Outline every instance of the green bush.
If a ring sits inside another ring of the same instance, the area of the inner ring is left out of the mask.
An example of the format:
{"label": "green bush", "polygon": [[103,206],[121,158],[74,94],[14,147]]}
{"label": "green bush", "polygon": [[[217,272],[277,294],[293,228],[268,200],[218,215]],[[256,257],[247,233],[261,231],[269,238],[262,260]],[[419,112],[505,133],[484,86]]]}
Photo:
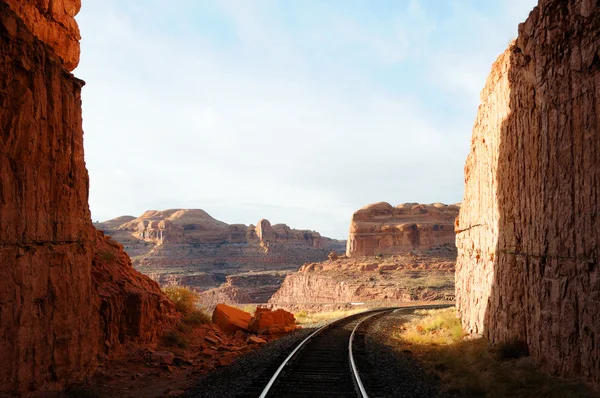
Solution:
{"label": "green bush", "polygon": [[197,292],[187,287],[181,286],[170,286],[163,289],[165,294],[175,303],[175,307],[177,311],[183,314],[188,314],[193,312],[197,310],[197,303],[199,296]]}

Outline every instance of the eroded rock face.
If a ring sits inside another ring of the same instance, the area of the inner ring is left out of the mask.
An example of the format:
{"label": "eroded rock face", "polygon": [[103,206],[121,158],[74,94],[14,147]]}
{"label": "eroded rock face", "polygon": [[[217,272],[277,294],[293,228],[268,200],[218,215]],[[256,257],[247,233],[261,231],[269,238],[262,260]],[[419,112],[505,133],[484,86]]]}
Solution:
{"label": "eroded rock face", "polygon": [[339,250],[345,247],[345,242],[322,237],[318,232],[292,229],[285,224],[272,224],[264,218],[255,225],[229,224],[215,219],[201,209],[172,209],[161,211],[148,211],[136,219],[126,216],[96,224],[101,229],[125,246],[125,250],[131,255],[135,267],[163,285],[174,284],[189,286],[203,292],[203,297],[207,302],[244,303],[264,303],[279,288],[282,278],[277,274],[281,271],[294,271],[307,262],[325,260],[330,250]]}
{"label": "eroded rock face", "polygon": [[279,290],[272,297],[268,303],[279,307],[295,309],[313,306],[336,304],[345,304],[355,302],[378,303],[389,305],[400,302],[442,300],[452,300],[454,296],[454,256],[439,257],[420,255],[396,255],[383,258],[367,257],[340,258],[319,263],[307,263],[298,271],[287,276]]}
{"label": "eroded rock face", "polygon": [[[97,356],[101,353],[113,354],[123,342],[149,343],[153,341],[161,325],[170,320],[169,301],[158,292],[156,284],[130,268],[125,253],[96,233],[92,225],[88,205],[88,177],[84,162],[80,92],[83,83],[68,72],[78,59],[68,41],[78,35],[73,17],[80,7],[76,1],[28,1],[0,0],[0,156],[0,359],[0,396],[16,395],[35,390],[60,389],[89,375],[95,369]],[[112,246],[108,254],[110,261],[102,261],[102,254]]]}
{"label": "eroded rock face", "polygon": [[165,326],[174,324],[176,320],[175,305],[162,293],[159,284],[132,268],[130,257],[124,251],[122,246],[100,231],[96,231],[95,252],[92,265],[92,279],[94,296],[97,300],[95,310],[100,316],[100,331],[99,340],[100,350],[105,353],[119,355],[118,349],[123,343],[130,342],[142,344],[153,344]]}
{"label": "eroded rock face", "polygon": [[94,237],[87,200],[88,175],[84,164],[80,90],[84,83],[64,70],[62,61],[42,42],[36,39],[29,28],[8,5],[16,2],[0,1],[0,134],[0,359],[0,395],[27,390],[43,385],[60,387],[66,382],[82,378],[93,368],[97,349],[97,335],[89,332],[89,328],[98,328],[98,318],[90,319],[94,302],[92,295],[91,270]]}
{"label": "eroded rock face", "polygon": [[66,70],[71,71],[78,65],[80,53],[80,33],[75,18],[81,7],[81,0],[3,0],[20,17],[33,35],[42,42],[50,46],[58,57],[62,59]]}
{"label": "eroded rock face", "polygon": [[454,221],[458,215],[459,205],[446,205],[439,203],[428,205],[413,203],[406,203],[394,207],[387,203],[381,202],[365,206],[353,214],[347,246],[346,255],[350,257],[359,256],[370,256],[382,254],[403,254],[411,252],[424,252],[436,248],[445,251],[455,252],[455,246]]}
{"label": "eroded rock face", "polygon": [[495,63],[481,96],[481,104],[473,132],[471,150],[465,166],[465,196],[457,225],[458,257],[456,279],[457,305],[465,328],[470,332],[484,335],[494,342],[518,338],[526,342],[531,355],[553,373],[586,378],[595,383],[600,382],[600,353],[598,342],[600,327],[597,316],[600,311],[600,273],[598,265],[598,252],[600,244],[600,164],[598,157],[600,145],[600,3],[595,0],[541,0],[524,24],[519,25],[519,37]]}

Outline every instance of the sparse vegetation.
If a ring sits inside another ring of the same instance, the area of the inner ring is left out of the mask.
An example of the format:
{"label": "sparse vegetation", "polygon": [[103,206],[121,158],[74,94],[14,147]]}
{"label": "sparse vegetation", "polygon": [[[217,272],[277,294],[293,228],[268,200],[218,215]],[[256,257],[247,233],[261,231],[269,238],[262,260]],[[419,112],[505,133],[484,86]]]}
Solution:
{"label": "sparse vegetation", "polygon": [[308,313],[303,310],[298,312],[294,314],[296,319],[297,324],[302,325],[313,324],[317,323],[330,321],[355,314],[366,310],[363,308],[356,308],[358,309],[339,310],[324,312]]}
{"label": "sparse vegetation", "polygon": [[182,321],[187,325],[193,326],[197,326],[211,321],[211,317],[207,313],[201,309],[197,309],[192,311],[184,316]]}
{"label": "sparse vegetation", "polygon": [[170,286],[163,289],[165,294],[175,303],[175,307],[177,311],[183,314],[188,314],[197,309],[197,305],[199,294],[195,291],[187,287],[181,286]]}
{"label": "sparse vegetation", "polygon": [[454,308],[449,309],[417,311],[422,317],[405,324],[394,337],[400,341],[402,347],[411,353],[424,364],[425,368],[439,376],[442,386],[449,394],[464,397],[508,397],[523,398],[527,397],[584,398],[598,397],[597,393],[583,382],[566,380],[552,377],[539,369],[535,362],[526,357],[526,346],[517,340],[495,346],[490,345],[484,338],[466,340]]}

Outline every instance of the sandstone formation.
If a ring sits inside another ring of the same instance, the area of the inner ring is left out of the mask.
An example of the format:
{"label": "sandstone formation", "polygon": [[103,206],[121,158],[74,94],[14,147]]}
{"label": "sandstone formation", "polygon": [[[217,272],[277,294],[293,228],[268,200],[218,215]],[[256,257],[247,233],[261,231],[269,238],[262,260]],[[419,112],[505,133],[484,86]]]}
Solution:
{"label": "sandstone formation", "polygon": [[14,11],[25,24],[30,32],[40,41],[51,47],[55,55],[63,60],[63,67],[68,71],[72,71],[79,64],[80,48],[79,41],[81,37],[75,18],[81,7],[81,0],[5,0],[6,4]]}
{"label": "sandstone formation", "polygon": [[252,317],[250,314],[237,308],[222,304],[217,304],[213,312],[212,318],[212,322],[221,328],[220,329],[227,333],[233,334],[237,331],[247,331]]}
{"label": "sandstone formation", "polygon": [[[92,225],[87,201],[88,177],[84,162],[80,92],[83,83],[68,72],[77,64],[79,51],[77,27],[73,18],[79,8],[79,2],[68,0],[0,0],[0,169],[0,359],[0,395],[18,394],[37,389],[58,389],[88,376],[96,365],[97,355],[101,353],[112,354],[121,344],[129,341],[152,342],[161,324],[169,321],[169,302],[157,292],[157,286],[129,267],[124,253],[96,233]],[[109,250],[108,258],[102,259],[102,250]]]}
{"label": "sandstone formation", "polygon": [[384,254],[405,254],[411,252],[418,252],[422,253],[446,251],[455,252],[455,246],[454,221],[458,215],[459,205],[446,205],[439,203],[428,205],[413,203],[405,203],[394,207],[387,203],[382,202],[365,206],[353,214],[346,252],[347,257],[362,256],[370,256]]}
{"label": "sandstone formation", "polygon": [[217,304],[213,312],[212,320],[221,330],[232,335],[244,332],[256,333],[265,335],[286,333],[296,329],[295,319],[293,314],[282,309],[273,310],[263,307],[257,307],[253,315],[234,307],[223,304]]}
{"label": "sandstone formation", "polygon": [[261,272],[250,272],[226,276],[226,281],[218,287],[201,292],[199,300],[204,306],[210,306],[219,303],[231,304],[244,303],[257,303],[255,304],[267,303],[271,297],[281,286],[286,277],[292,271],[263,271]]}
{"label": "sandstone formation", "polygon": [[531,355],[553,373],[586,378],[595,383],[600,383],[600,323],[596,317],[600,310],[600,272],[598,267],[600,240],[600,117],[600,2],[596,0],[542,0],[520,27],[518,37],[497,60],[481,94],[481,103],[473,131],[471,150],[465,166],[465,195],[457,225],[458,258],[456,280],[457,305],[465,328],[472,333],[485,335],[494,343],[516,338],[526,342]]}
{"label": "sandstone formation", "polygon": [[174,304],[162,293],[159,284],[135,270],[132,266],[131,261],[121,245],[99,231],[96,231],[95,253],[92,264],[92,277],[94,297],[99,298],[94,310],[100,313],[100,342],[101,350],[108,354],[113,354],[122,343],[131,342],[143,344],[154,343],[158,335],[165,327],[175,322]]}
{"label": "sandstone formation", "polygon": [[414,301],[454,300],[454,256],[438,257],[427,255],[397,255],[382,257],[361,257],[347,258],[343,256],[337,259],[323,262],[306,264],[298,271],[287,276],[280,289],[272,297],[268,303],[275,306],[289,309],[310,308],[321,308],[325,305],[334,306],[358,302],[385,305]]}
{"label": "sandstone formation", "polygon": [[163,285],[174,284],[189,286],[203,292],[209,290],[203,298],[212,303],[220,302],[233,303],[264,303],[279,287],[283,278],[277,274],[282,271],[295,271],[304,263],[326,259],[330,250],[339,250],[344,247],[345,242],[322,237],[318,232],[293,229],[284,224],[272,224],[263,218],[256,225],[228,224],[215,219],[201,209],[173,209],[161,211],[148,211],[135,219],[125,216],[95,225],[124,245],[126,250],[131,256],[135,267]]}

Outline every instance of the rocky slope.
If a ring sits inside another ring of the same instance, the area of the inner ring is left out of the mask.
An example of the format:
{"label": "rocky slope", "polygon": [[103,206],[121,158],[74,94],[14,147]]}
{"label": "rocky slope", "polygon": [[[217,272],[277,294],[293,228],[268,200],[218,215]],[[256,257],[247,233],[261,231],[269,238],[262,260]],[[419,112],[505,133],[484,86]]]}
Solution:
{"label": "rocky slope", "polygon": [[[110,354],[129,341],[152,342],[162,323],[170,320],[171,303],[158,293],[155,284],[129,267],[124,253],[97,235],[92,225],[87,201],[88,177],[83,158],[83,140],[80,93],[83,83],[68,72],[78,63],[79,33],[74,18],[81,4],[76,0],[0,0],[0,199],[0,359],[0,395],[18,394],[37,389],[56,389],[87,377],[95,368],[98,353]],[[98,259],[105,244],[112,261]]]}
{"label": "rocky slope", "polygon": [[439,203],[428,205],[413,203],[405,203],[394,207],[387,203],[381,202],[366,206],[355,212],[352,217],[346,253],[347,257],[362,256],[371,256],[381,254],[397,254],[435,252],[455,252],[455,246],[454,221],[458,215],[459,205],[446,205]]}
{"label": "rocky slope", "polygon": [[390,256],[348,258],[344,255],[338,258],[334,257],[326,262],[305,264],[299,271],[287,276],[281,287],[268,302],[278,307],[295,309],[300,308],[318,308],[324,305],[344,305],[355,302],[389,305],[400,302],[411,301],[454,300],[454,256],[438,257],[426,255],[396,255]]}
{"label": "rocky slope", "polygon": [[[95,225],[124,245],[126,250],[132,257],[134,266],[161,284],[179,284],[193,287],[201,291],[216,288],[220,289],[203,296],[209,301],[219,300],[232,303],[247,302],[265,302],[276,289],[281,278],[279,271],[295,271],[305,262],[324,260],[332,250],[343,250],[345,242],[322,237],[318,232],[292,229],[284,224],[271,225],[268,220],[260,220],[257,225],[227,224],[212,217],[201,209],[173,209],[162,211],[148,211],[133,220],[129,215]],[[265,290],[259,292],[261,282]]]}
{"label": "rocky slope", "polygon": [[465,195],[458,222],[456,291],[458,307],[465,328],[471,332],[486,335],[493,343],[517,338],[526,342],[531,355],[553,373],[581,377],[596,383],[600,383],[600,351],[598,347],[600,324],[596,317],[600,310],[600,276],[598,255],[600,244],[600,164],[597,157],[600,152],[600,2],[596,0],[542,0],[520,27],[518,37],[497,60],[481,94],[481,104],[473,131],[471,150],[465,166]]}

